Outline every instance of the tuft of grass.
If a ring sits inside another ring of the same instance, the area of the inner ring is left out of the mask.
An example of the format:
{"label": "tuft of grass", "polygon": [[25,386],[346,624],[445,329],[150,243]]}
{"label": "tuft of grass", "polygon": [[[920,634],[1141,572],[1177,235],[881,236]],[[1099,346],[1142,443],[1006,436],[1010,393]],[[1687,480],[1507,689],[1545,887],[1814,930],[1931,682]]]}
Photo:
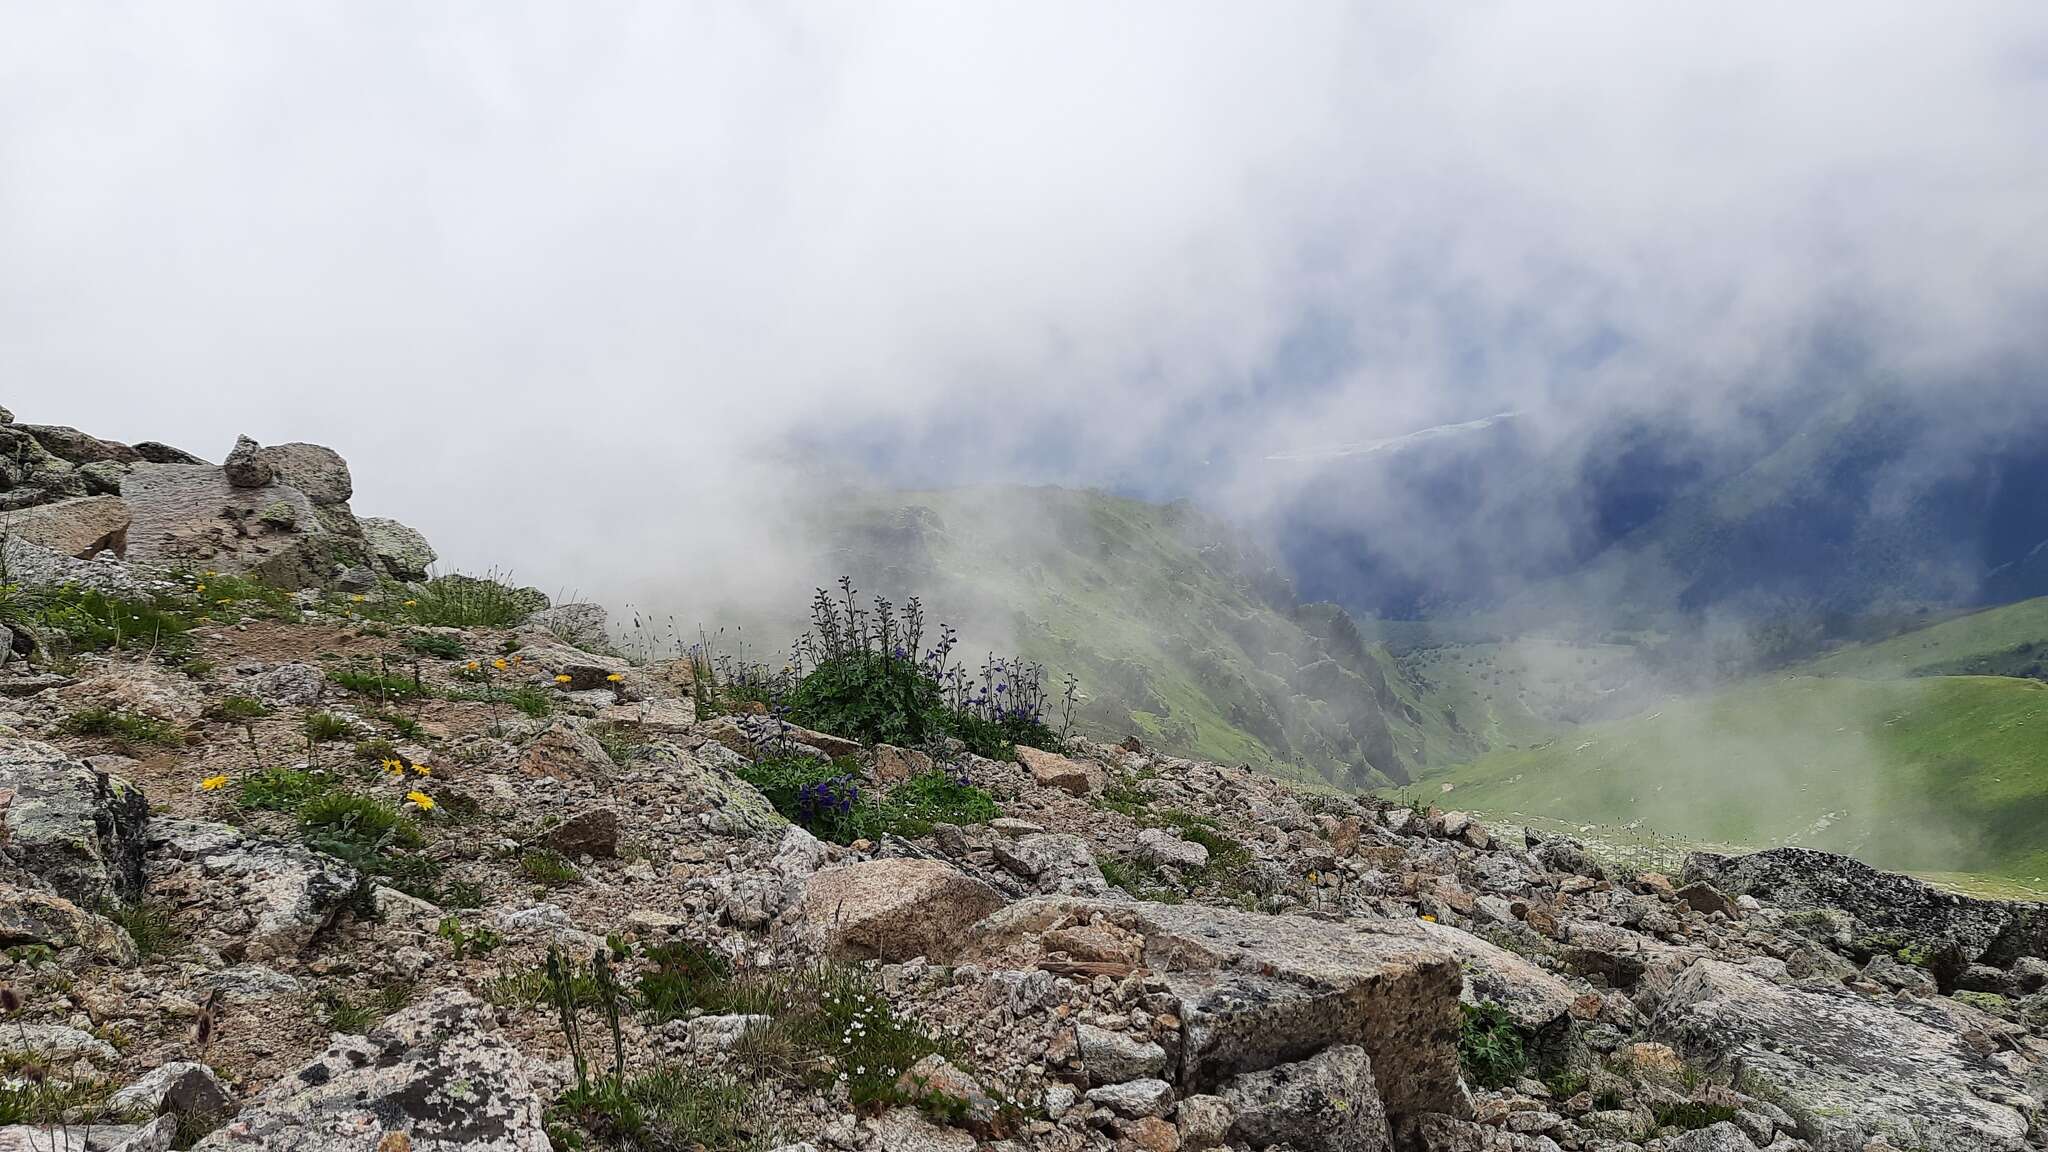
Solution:
{"label": "tuft of grass", "polygon": [[320,994],[319,1001],[327,1027],[332,1032],[360,1035],[385,1017],[405,1006],[411,998],[411,990],[405,984],[393,983],[381,987],[366,999],[356,1000],[339,989],[327,989]]}
{"label": "tuft of grass", "polygon": [[245,722],[269,716],[273,710],[261,701],[252,697],[241,695],[231,695],[222,699],[214,705],[212,711],[219,718],[230,721]]}
{"label": "tuft of grass", "polygon": [[25,1125],[52,1126],[86,1122],[101,1115],[116,1085],[98,1081],[60,1082],[48,1080],[41,1082],[24,1082],[0,1085],[0,1126]]}
{"label": "tuft of grass", "polygon": [[418,654],[445,660],[459,660],[466,655],[466,648],[457,638],[443,634],[422,632],[408,635],[401,641],[406,648]]}
{"label": "tuft of grass", "polygon": [[732,1076],[694,1067],[666,1066],[636,1077],[603,1077],[561,1094],[550,1108],[546,1120],[549,1137],[556,1147],[568,1149],[590,1147],[654,1150],[700,1148],[716,1152],[746,1152],[767,1146],[765,1134],[760,1131],[753,1087]]}
{"label": "tuft of grass", "polygon": [[427,688],[410,677],[376,672],[358,666],[344,669],[329,669],[326,674],[328,681],[345,690],[378,699],[412,699],[432,694]]}
{"label": "tuft of grass", "polygon": [[1108,884],[1124,891],[1136,899],[1169,904],[1181,903],[1185,897],[1150,861],[1134,857],[1129,859],[1107,854],[1098,854],[1094,859]]}
{"label": "tuft of grass", "polygon": [[529,615],[548,606],[547,598],[534,590],[515,586],[494,571],[481,577],[456,574],[437,577],[409,588],[402,614],[410,622],[424,627],[489,628],[511,628],[523,622]]}
{"label": "tuft of grass", "polygon": [[238,787],[238,806],[248,809],[283,811],[296,811],[308,801],[329,791],[334,785],[324,774],[288,767],[273,767],[252,772],[242,777]]}
{"label": "tuft of grass", "polygon": [[698,1013],[729,1014],[733,1013],[762,1014],[773,1007],[771,989],[757,979],[736,978],[730,964],[724,957],[698,941],[679,940],[647,948],[645,958],[655,966],[641,975],[637,985],[637,999],[652,1024],[686,1018]]}
{"label": "tuft of grass", "polygon": [[171,596],[132,600],[70,585],[63,587],[39,591],[32,599],[31,628],[53,647],[68,653],[113,651],[154,652],[179,661],[191,654],[194,605]]}
{"label": "tuft of grass", "polygon": [[136,945],[139,957],[145,960],[155,956],[170,954],[183,944],[185,937],[175,926],[169,909],[160,902],[145,900],[130,904],[114,905],[105,910],[107,917],[126,931]]}
{"label": "tuft of grass", "polygon": [[69,714],[60,724],[62,730],[73,735],[104,738],[129,751],[151,746],[181,750],[185,745],[184,733],[174,726],[160,720],[118,711],[101,706],[90,706]]}
{"label": "tuft of grass", "polygon": [[354,727],[348,720],[333,713],[323,711],[309,714],[304,721],[303,730],[307,738],[317,743],[333,742],[352,739],[356,735]]}
{"label": "tuft of grass", "polygon": [[363,852],[380,850],[388,847],[417,848],[424,842],[417,824],[394,806],[375,799],[338,791],[327,791],[311,797],[300,806],[298,813],[302,833],[316,848],[331,845]]}
{"label": "tuft of grass", "polygon": [[523,873],[531,879],[550,887],[557,887],[580,883],[582,875],[575,865],[562,855],[550,849],[530,849],[520,856],[520,867]]}

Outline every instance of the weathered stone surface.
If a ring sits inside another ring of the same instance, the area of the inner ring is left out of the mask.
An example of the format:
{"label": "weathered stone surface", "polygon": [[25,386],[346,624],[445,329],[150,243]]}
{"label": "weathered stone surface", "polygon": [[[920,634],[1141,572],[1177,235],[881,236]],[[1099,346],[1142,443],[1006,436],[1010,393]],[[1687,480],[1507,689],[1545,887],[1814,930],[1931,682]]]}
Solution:
{"label": "weathered stone surface", "polygon": [[561,780],[584,779],[602,779],[616,768],[602,745],[586,729],[582,721],[566,718],[555,721],[528,745],[521,756],[520,770],[528,776],[548,776]]}
{"label": "weathered stone surface", "polygon": [[1235,1118],[1227,1102],[1220,1097],[1212,1095],[1192,1095],[1181,1100],[1176,1111],[1177,1127],[1182,1147],[1194,1152],[1224,1144]]}
{"label": "weathered stone surface", "polygon": [[136,449],[120,443],[95,437],[71,427],[51,425],[15,424],[14,428],[34,438],[39,445],[54,456],[74,464],[87,464],[97,462],[130,463],[144,458]]}
{"label": "weathered stone surface", "polygon": [[2020,956],[2048,956],[2048,916],[2039,905],[1968,897],[1942,891],[1905,875],[1879,871],[1847,856],[1790,846],[1736,857],[1698,851],[1687,856],[1683,877],[1689,882],[1705,881],[1731,896],[1747,895],[1788,908],[1834,908],[1851,915],[1870,933],[1886,933],[1921,942],[1952,941],[1962,949],[1966,959],[2004,966]]}
{"label": "weathered stone surface", "polygon": [[1358,1044],[1370,1054],[1389,1110],[1400,1115],[1433,1111],[1462,1116],[1466,1108],[1455,1045],[1462,1020],[1457,997],[1463,979],[1454,953],[1408,921],[1338,923],[1199,906],[1041,897],[1015,903],[978,924],[963,957],[1013,969],[1033,966],[1055,947],[1070,954],[1110,926],[1142,940],[1138,962],[1161,978],[1178,1006],[1184,1040],[1174,1078],[1183,1091],[1204,1092],[1237,1075],[1300,1060],[1332,1045]]}
{"label": "weathered stone surface", "polygon": [[892,1109],[866,1123],[865,1127],[872,1138],[872,1146],[880,1152],[974,1152],[978,1143],[973,1135],[963,1130],[939,1126],[927,1120],[917,1109],[902,1107]]}
{"label": "weathered stone surface", "polygon": [[1138,833],[1137,841],[1138,855],[1155,863],[1186,869],[1199,869],[1207,866],[1209,856],[1207,849],[1201,844],[1185,840],[1163,828],[1147,828]]}
{"label": "weathered stone surface", "polygon": [[96,770],[47,744],[0,734],[0,798],[4,798],[5,852],[16,864],[41,877],[67,899],[86,907],[140,896],[148,806],[140,790]]}
{"label": "weathered stone surface", "polygon": [[1676,890],[1673,894],[1674,899],[1702,914],[1719,913],[1731,919],[1739,918],[1741,913],[1734,900],[1706,881],[1695,881]]}
{"label": "weathered stone surface", "polygon": [[140,460],[151,463],[201,465],[209,462],[193,454],[161,442],[151,441],[137,442],[133,447]]}
{"label": "weathered stone surface", "polygon": [[366,1152],[391,1132],[406,1132],[411,1152],[548,1152],[541,1099],[532,1084],[525,1056],[489,1029],[487,1007],[463,990],[442,989],[386,1020],[365,1036],[337,1036],[325,1051],[293,1074],[280,1078],[233,1121],[196,1145],[205,1152]]}
{"label": "weathered stone surface", "polygon": [[134,945],[127,935],[111,922],[56,894],[16,885],[0,883],[0,947],[37,943],[58,951],[76,946],[103,960],[114,963],[132,963],[136,956]]}
{"label": "weathered stone surface", "polygon": [[17,1024],[0,1030],[0,1052],[23,1055],[48,1065],[83,1059],[110,1065],[118,1059],[119,1053],[107,1043],[82,1030],[62,1025],[44,1024]]}
{"label": "weathered stone surface", "polygon": [[145,1124],[104,1124],[64,1126],[14,1125],[0,1127],[0,1152],[171,1152],[177,1133],[176,1117],[164,1116]]}
{"label": "weathered stone surface", "polygon": [[[313,501],[296,489],[277,483],[255,488],[231,485],[223,469],[210,466],[139,464],[125,478],[121,500],[131,513],[126,556],[131,560],[165,564],[189,564],[254,576],[277,586],[291,588],[324,587],[340,569],[362,562],[367,550],[361,540],[322,528]],[[294,508],[291,526],[280,525],[273,507],[282,502]]]}
{"label": "weathered stone surface", "polygon": [[236,488],[252,489],[268,487],[274,480],[274,469],[262,456],[257,442],[246,436],[240,436],[221,466],[221,471],[228,482]]}
{"label": "weathered stone surface", "polygon": [[607,611],[600,605],[589,603],[571,603],[557,605],[541,610],[528,619],[525,626],[546,631],[564,644],[594,654],[615,655],[608,627]]}
{"label": "weathered stone surface", "polygon": [[414,581],[426,579],[429,568],[439,558],[424,535],[417,530],[396,520],[380,517],[358,517],[358,523],[371,553],[379,565],[395,580]]}
{"label": "weathered stone surface", "polygon": [[197,821],[158,818],[149,827],[151,887],[208,904],[229,915],[238,914],[249,922],[246,934],[236,933],[231,943],[246,959],[259,961],[295,957],[332,918],[357,887],[358,873],[336,860],[294,844],[248,836],[228,826]]}
{"label": "weathered stone surface", "polygon": [[879,782],[886,784],[897,783],[919,773],[931,771],[934,767],[933,759],[923,751],[901,748],[886,744],[877,744],[871,750],[873,776]]}
{"label": "weathered stone surface", "polygon": [[1685,970],[1666,992],[1652,1022],[1652,1031],[1686,1056],[1764,1086],[1822,1148],[1859,1148],[1870,1138],[1884,1136],[1894,1147],[2017,1151],[2026,1147],[2025,1088],[2007,1071],[1965,1043],[1951,1018],[1934,1006],[1912,1001],[1871,999],[1841,986],[1787,987],[1754,971],[1718,960],[1700,960]]}
{"label": "weathered stone surface", "polygon": [[735,765],[745,763],[718,745],[707,745],[693,752],[670,743],[657,740],[634,749],[628,763],[634,769],[660,771],[676,804],[706,830],[725,835],[745,835],[778,829],[788,825],[762,793],[732,773]]}
{"label": "weathered stone surface", "polygon": [[[1428,1114],[1402,1123],[1400,1127],[1405,1134],[1404,1146],[1412,1146],[1423,1152],[1560,1152],[1559,1143],[1547,1136],[1534,1136],[1438,1114]],[[1603,1144],[1595,1146],[1610,1149],[1626,1149],[1627,1145]],[[1635,1113],[1621,1112],[1623,1116],[1634,1117]]]}
{"label": "weathered stone surface", "polygon": [[547,834],[547,843],[552,849],[571,857],[586,855],[599,858],[613,857],[617,854],[620,820],[616,810],[604,806],[575,813]]}
{"label": "weathered stone surface", "polygon": [[1533,1031],[1544,1029],[1566,1016],[1578,994],[1572,986],[1528,960],[1465,931],[1442,924],[1421,921],[1417,924],[1427,937],[1451,949],[1467,973],[1463,997],[1469,1003],[1492,1003],[1501,1005],[1519,1026]]}
{"label": "weathered stone surface", "polygon": [[697,721],[694,703],[688,698],[676,699],[663,698],[612,704],[599,709],[597,717],[602,722],[633,727],[645,733],[675,735],[688,733]]}
{"label": "weathered stone surface", "polygon": [[326,678],[319,668],[300,662],[287,662],[251,677],[241,684],[241,692],[275,708],[310,708],[319,702],[325,692]]}
{"label": "weathered stone surface", "polygon": [[119,496],[101,495],[66,499],[0,514],[0,530],[11,536],[67,556],[82,559],[103,551],[126,554],[133,519],[129,508]]}
{"label": "weathered stone surface", "polygon": [[1101,895],[1109,888],[1086,841],[1075,835],[1038,833],[1015,838],[998,838],[993,845],[993,855],[1005,870],[1032,883],[1039,892],[1051,894]]}
{"label": "weathered stone surface", "polygon": [[1235,1115],[1229,1138],[1255,1148],[1283,1145],[1305,1152],[1383,1152],[1393,1144],[1386,1111],[1374,1080],[1372,1062],[1363,1048],[1344,1044],[1301,1061],[1232,1078],[1220,1093]]}
{"label": "weathered stone surface", "polygon": [[115,1092],[106,1105],[111,1111],[152,1116],[166,1114],[205,1118],[220,1117],[234,1110],[233,1100],[208,1065],[191,1062],[172,1062],[158,1067],[139,1080]]}
{"label": "weathered stone surface", "polygon": [[308,443],[286,443],[259,447],[255,454],[258,460],[268,466],[275,481],[304,493],[316,506],[344,504],[353,496],[352,478],[346,461],[332,449]]}
{"label": "weathered stone surface", "polygon": [[1162,1117],[1172,1110],[1174,1093],[1171,1084],[1155,1078],[1143,1078],[1118,1083],[1106,1084],[1092,1089],[1085,1095],[1090,1102],[1106,1108],[1124,1118]]}
{"label": "weathered stone surface", "polygon": [[1016,747],[1018,759],[1039,786],[1057,788],[1070,793],[1084,796],[1102,787],[1102,773],[1098,767],[1065,756],[1022,745]]}
{"label": "weathered stone surface", "polygon": [[1101,1085],[1162,1076],[1167,1071],[1167,1056],[1163,1047],[1150,1040],[1082,1023],[1076,1029],[1076,1043],[1084,1071],[1092,1084]]}
{"label": "weathered stone surface", "polygon": [[818,871],[807,883],[803,900],[805,922],[835,956],[899,961],[919,956],[946,962],[958,953],[972,924],[1003,905],[1004,897],[994,889],[940,862],[918,859],[879,859]]}

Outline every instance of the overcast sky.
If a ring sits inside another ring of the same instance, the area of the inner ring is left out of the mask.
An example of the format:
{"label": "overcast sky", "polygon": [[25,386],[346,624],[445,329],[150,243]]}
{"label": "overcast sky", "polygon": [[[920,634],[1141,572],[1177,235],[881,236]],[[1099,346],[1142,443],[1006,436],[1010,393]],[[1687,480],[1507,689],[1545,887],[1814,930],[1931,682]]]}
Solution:
{"label": "overcast sky", "polygon": [[1512,409],[1563,422],[1622,405],[1680,405],[1711,422],[1735,389],[1775,387],[1820,333],[1846,324],[1883,373],[1944,388],[2041,362],[2048,322],[2048,4],[2018,3],[1583,4],[817,3],[41,3],[6,1],[0,11],[0,398],[22,418],[177,444],[217,460],[237,434],[332,444],[354,465],[358,510],[418,524],[457,566],[509,565],[540,584],[616,596],[650,573],[743,569],[790,474],[864,466],[918,482],[1019,478],[1258,493],[1266,455],[1383,438]]}

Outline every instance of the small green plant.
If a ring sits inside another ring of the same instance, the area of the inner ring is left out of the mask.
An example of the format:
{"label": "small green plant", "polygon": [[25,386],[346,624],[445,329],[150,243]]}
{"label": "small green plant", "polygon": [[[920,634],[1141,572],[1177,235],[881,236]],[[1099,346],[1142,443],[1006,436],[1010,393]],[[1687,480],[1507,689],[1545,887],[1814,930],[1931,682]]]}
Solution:
{"label": "small green plant", "polygon": [[770,1007],[768,990],[757,981],[736,979],[728,960],[707,946],[696,941],[678,940],[648,948],[645,958],[654,965],[653,970],[641,974],[637,987],[637,997],[650,1022],[659,1023],[688,1017],[696,1012],[761,1014]]}
{"label": "small green plant", "polygon": [[101,706],[91,706],[72,713],[65,717],[60,726],[65,732],[78,736],[106,738],[122,749],[133,751],[150,746],[181,750],[185,745],[185,734],[173,725],[153,718],[117,711]]}
{"label": "small green plant", "polygon": [[320,994],[319,1000],[329,1031],[347,1034],[362,1034],[384,1017],[402,1008],[410,999],[410,990],[406,985],[395,983],[382,986],[366,999],[358,1001],[338,989],[327,989]]}
{"label": "small green plant", "polygon": [[560,853],[549,849],[530,849],[520,856],[520,869],[531,879],[551,887],[564,886],[581,882],[582,875],[575,865]]}
{"label": "small green plant", "polygon": [[408,621],[424,627],[489,628],[512,628],[534,613],[548,606],[547,598],[534,590],[514,586],[494,571],[480,577],[457,574],[441,576],[408,588],[402,613]]}
{"label": "small green plant", "polygon": [[548,1136],[557,1148],[587,1148],[586,1139],[598,1147],[643,1150],[701,1148],[714,1152],[743,1152],[768,1146],[760,1136],[753,1088],[732,1076],[703,1069],[668,1066],[631,1079],[604,1078],[561,1094],[547,1113]]}
{"label": "small green plant", "polygon": [[107,917],[125,930],[136,945],[138,956],[143,959],[169,954],[183,944],[184,937],[173,921],[170,909],[160,902],[144,900],[129,904],[114,905],[106,910]]}
{"label": "small green plant", "polygon": [[430,694],[426,687],[409,675],[396,675],[355,666],[343,669],[329,669],[326,674],[328,681],[345,690],[380,700],[399,700],[419,698]]}
{"label": "small green plant", "polygon": [[74,586],[39,591],[34,598],[29,623],[45,642],[66,652],[134,651],[152,652],[181,661],[191,654],[192,605],[169,596],[146,599],[128,599]]}
{"label": "small green plant", "polygon": [[356,733],[353,725],[346,718],[329,712],[322,711],[309,714],[303,724],[303,731],[308,740],[317,743],[333,742],[352,739]]}
{"label": "small green plant", "polygon": [[1690,1131],[1705,1128],[1717,1123],[1733,1120],[1737,1110],[1733,1106],[1708,1104],[1695,1101],[1652,1102],[1650,1106],[1655,1123],[1661,1128],[1672,1128]]}
{"label": "small green plant", "polygon": [[634,726],[605,722],[592,725],[590,731],[611,760],[618,765],[626,764],[635,750],[643,746],[645,742]]}
{"label": "small green plant", "polygon": [[452,636],[438,633],[415,633],[405,637],[402,642],[407,649],[419,654],[445,660],[459,660],[467,654],[460,640]]}
{"label": "small green plant", "polygon": [[1097,854],[1095,861],[1106,882],[1137,899],[1160,903],[1175,904],[1183,902],[1184,896],[1150,861],[1140,858],[1125,858],[1107,854]]}
{"label": "small green plant", "polygon": [[217,717],[236,722],[245,722],[266,717],[271,714],[272,709],[261,701],[252,697],[240,695],[230,695],[219,701],[212,710]]}
{"label": "small green plant", "polygon": [[295,811],[307,801],[328,791],[333,787],[331,780],[322,773],[287,767],[273,767],[252,772],[242,777],[238,786],[237,805],[247,809],[282,811]]}
{"label": "small green plant", "polygon": [[450,881],[443,886],[441,903],[447,907],[459,909],[476,909],[483,907],[484,893],[481,885],[470,881]]}
{"label": "small green plant", "polygon": [[59,1082],[52,1080],[30,1081],[0,1086],[0,1126],[24,1125],[59,1126],[100,1116],[116,1085],[100,1081]]}
{"label": "small green plant", "polygon": [[478,956],[487,956],[504,942],[502,935],[487,925],[480,925],[473,929],[465,929],[459,917],[451,915],[441,919],[437,926],[437,935],[450,943],[454,959],[459,962],[473,953]]}
{"label": "small green plant", "polygon": [[355,742],[353,750],[356,759],[371,763],[381,763],[400,759],[396,746],[391,740],[381,737],[372,737]]}
{"label": "small green plant", "polygon": [[424,841],[416,823],[392,805],[371,798],[338,791],[327,791],[308,799],[299,808],[299,821],[304,834],[317,848],[332,845],[364,851],[375,851],[390,847],[417,848]]}
{"label": "small green plant", "polygon": [[1499,1088],[1512,1083],[1526,1071],[1528,1061],[1522,1032],[1505,1009],[1498,1004],[1486,1003],[1475,1005],[1461,1005],[1463,1020],[1458,1042],[1460,1060],[1467,1074],[1480,1086],[1490,1089]]}
{"label": "small green plant", "polygon": [[394,712],[384,711],[371,712],[372,719],[389,726],[402,738],[413,741],[420,741],[424,736],[424,731],[417,719]]}

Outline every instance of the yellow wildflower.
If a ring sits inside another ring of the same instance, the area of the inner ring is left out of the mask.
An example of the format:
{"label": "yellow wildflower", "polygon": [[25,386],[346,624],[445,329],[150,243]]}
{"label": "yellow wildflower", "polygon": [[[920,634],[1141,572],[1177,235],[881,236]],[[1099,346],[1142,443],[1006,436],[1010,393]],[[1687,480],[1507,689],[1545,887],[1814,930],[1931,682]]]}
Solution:
{"label": "yellow wildflower", "polygon": [[404,765],[399,759],[386,759],[381,762],[381,766],[389,773],[395,776],[401,776],[404,772]]}
{"label": "yellow wildflower", "polygon": [[1434,915],[1425,913],[1420,916],[1421,920],[1432,923],[1436,923],[1438,918]]}
{"label": "yellow wildflower", "polygon": [[195,592],[200,593],[204,593],[206,590],[206,586],[203,582],[195,586]]}
{"label": "yellow wildflower", "polygon": [[218,790],[229,782],[229,777],[225,775],[215,775],[204,779],[200,782],[200,786],[203,790],[210,791]]}
{"label": "yellow wildflower", "polygon": [[406,797],[407,801],[423,811],[429,811],[435,807],[435,803],[431,797],[419,790],[413,790]]}
{"label": "yellow wildflower", "polygon": [[417,601],[413,599],[408,599],[403,602],[403,606],[408,607],[417,606]]}
{"label": "yellow wildflower", "polygon": [[559,674],[554,678],[557,683],[566,685],[572,681],[572,676],[566,674]]}
{"label": "yellow wildflower", "polygon": [[432,773],[429,765],[415,763],[413,767],[414,772],[421,776],[427,776]]}
{"label": "yellow wildflower", "polygon": [[351,596],[351,603],[361,603],[365,601],[366,597],[362,594],[355,594]]}
{"label": "yellow wildflower", "polygon": [[615,683],[623,681],[623,674],[615,672],[610,674],[606,677],[607,681]]}
{"label": "yellow wildflower", "polygon": [[508,668],[508,664],[502,657],[493,661],[493,667],[502,672]]}
{"label": "yellow wildflower", "polygon": [[473,672],[480,670],[480,666],[479,662],[473,660],[466,663],[465,670]]}

